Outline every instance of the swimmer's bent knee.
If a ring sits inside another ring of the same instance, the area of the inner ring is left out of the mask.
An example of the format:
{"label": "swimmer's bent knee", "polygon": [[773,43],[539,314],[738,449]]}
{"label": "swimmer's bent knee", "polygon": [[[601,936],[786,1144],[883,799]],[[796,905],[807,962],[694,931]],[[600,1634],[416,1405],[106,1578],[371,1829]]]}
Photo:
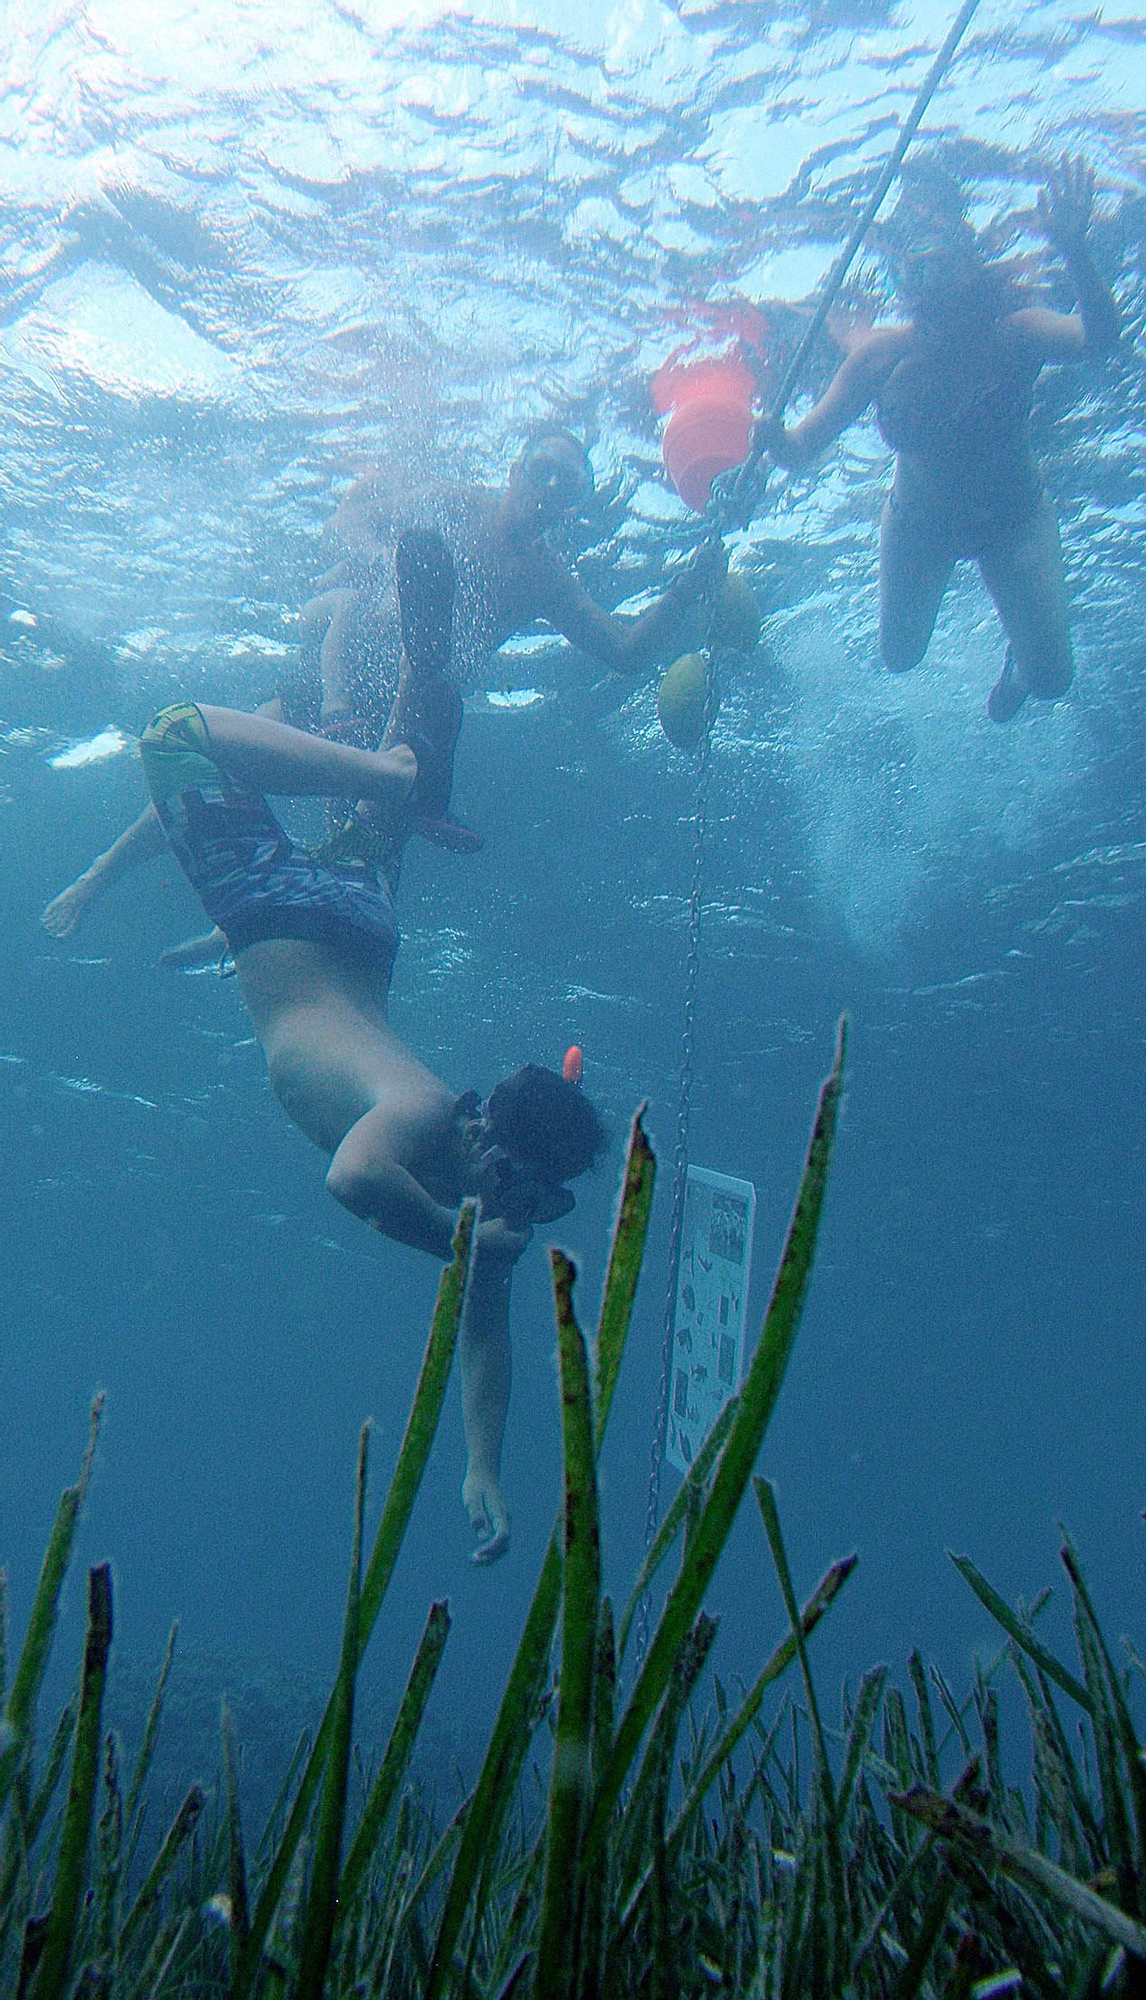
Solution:
{"label": "swimmer's bent knee", "polygon": [[882,634],[880,644],[881,659],[886,670],[894,675],[909,671],[920,664],[926,652],[930,635],[920,643],[893,638],[886,634]]}

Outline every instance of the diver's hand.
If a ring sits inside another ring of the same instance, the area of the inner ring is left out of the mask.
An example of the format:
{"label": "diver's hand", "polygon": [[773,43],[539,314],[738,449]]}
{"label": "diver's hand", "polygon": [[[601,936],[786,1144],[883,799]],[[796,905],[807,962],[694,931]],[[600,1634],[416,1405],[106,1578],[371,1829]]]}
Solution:
{"label": "diver's hand", "polygon": [[1048,239],[1065,258],[1084,248],[1094,200],[1095,177],[1092,169],[1081,159],[1064,154],[1057,167],[1047,172],[1045,189],[1038,196],[1037,209],[1040,222]]}
{"label": "diver's hand", "polygon": [[519,1229],[511,1227],[505,1217],[498,1216],[480,1221],[477,1232],[477,1250],[480,1258],[512,1264],[519,1259],[531,1240],[532,1232],[530,1228]]}
{"label": "diver's hand", "polygon": [[99,894],[99,879],[96,873],[89,870],[66,888],[45,906],[40,917],[41,924],[50,935],[62,939],[72,936],[82,922],[91,903]]}
{"label": "diver's hand", "polygon": [[496,1478],[472,1467],[467,1472],[463,1485],[463,1502],[477,1543],[470,1560],[477,1565],[487,1565],[501,1558],[509,1547],[510,1531],[509,1517]]}

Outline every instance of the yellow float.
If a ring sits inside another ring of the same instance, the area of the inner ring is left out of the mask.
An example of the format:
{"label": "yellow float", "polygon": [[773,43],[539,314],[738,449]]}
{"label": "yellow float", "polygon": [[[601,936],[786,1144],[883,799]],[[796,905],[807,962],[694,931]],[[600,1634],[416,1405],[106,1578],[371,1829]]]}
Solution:
{"label": "yellow float", "polygon": [[750,652],[758,642],[761,626],[761,619],[754,592],[746,577],[730,572],[722,581],[716,600],[713,639],[713,644],[744,652]]}
{"label": "yellow float", "polygon": [[678,658],[666,671],[661,681],[657,699],[657,713],[663,733],[675,747],[690,751],[698,747],[703,736],[706,692],[706,673],[704,656],[699,653],[688,653]]}

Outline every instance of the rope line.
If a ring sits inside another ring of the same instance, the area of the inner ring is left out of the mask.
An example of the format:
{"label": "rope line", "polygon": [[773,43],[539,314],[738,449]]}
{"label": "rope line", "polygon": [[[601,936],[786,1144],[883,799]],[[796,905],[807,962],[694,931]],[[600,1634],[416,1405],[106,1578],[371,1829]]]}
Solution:
{"label": "rope line", "polygon": [[[965,0],[929,70],[876,185],[841,252],[828,275],[817,307],[788,365],[768,413],[773,420],[780,419],[801,374],[808,355],[827,318],[847,274],[883,202],[938,85],[939,85],[981,0]],[[754,440],[726,494],[717,504],[720,517],[730,524],[741,513],[749,485],[754,480],[765,447]],[[754,497],[757,505],[762,495],[762,488]]]}

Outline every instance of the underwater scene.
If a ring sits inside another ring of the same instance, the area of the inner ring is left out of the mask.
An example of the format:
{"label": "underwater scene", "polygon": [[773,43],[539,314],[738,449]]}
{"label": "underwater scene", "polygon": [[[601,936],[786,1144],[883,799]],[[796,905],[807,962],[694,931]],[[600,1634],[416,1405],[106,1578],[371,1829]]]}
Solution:
{"label": "underwater scene", "polygon": [[6,1244],[0,1414],[0,1983],[15,1995],[249,1994],[1146,1995],[1146,1800],[1142,1721],[1144,1048],[1146,23],[1130,9],[1060,0],[474,0],[8,0],[0,28],[0,835],[0,1184]]}

